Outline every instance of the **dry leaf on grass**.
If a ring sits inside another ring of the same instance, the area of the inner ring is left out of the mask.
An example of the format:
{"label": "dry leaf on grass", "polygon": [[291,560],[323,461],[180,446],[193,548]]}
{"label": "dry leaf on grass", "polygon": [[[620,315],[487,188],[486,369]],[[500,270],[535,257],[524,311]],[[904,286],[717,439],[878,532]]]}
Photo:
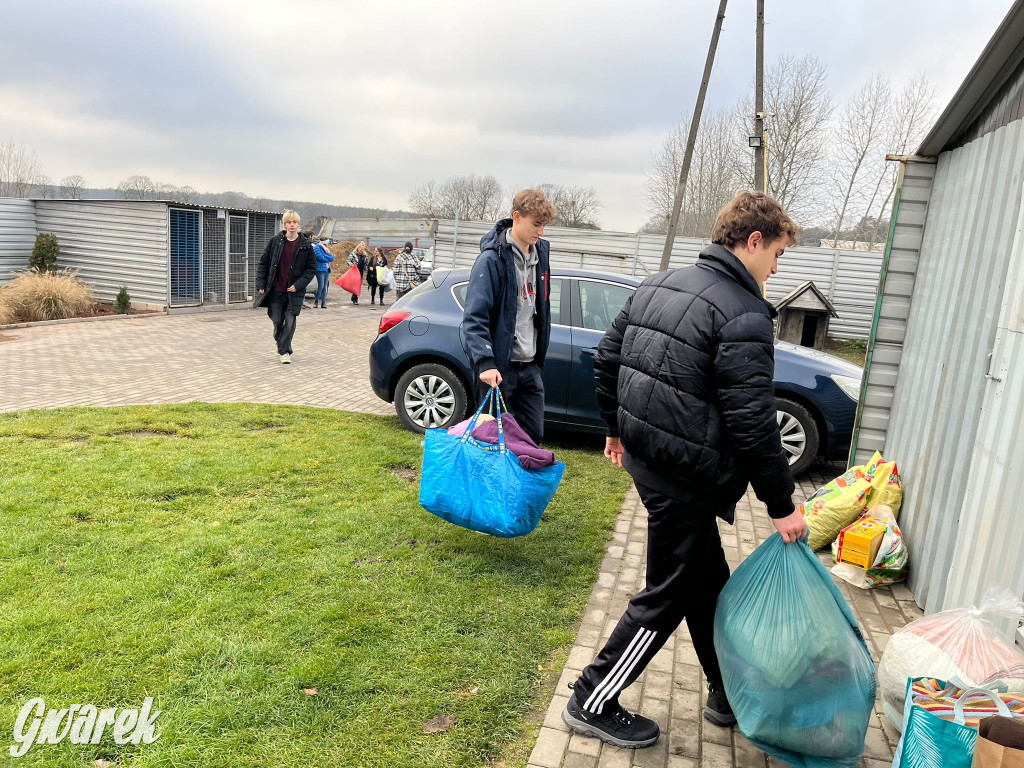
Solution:
{"label": "dry leaf on grass", "polygon": [[451,715],[439,715],[424,723],[423,730],[425,734],[430,734],[434,733],[445,732],[451,728],[456,722],[456,718]]}
{"label": "dry leaf on grass", "polygon": [[318,692],[318,688],[303,688],[303,692],[309,697],[316,696]]}

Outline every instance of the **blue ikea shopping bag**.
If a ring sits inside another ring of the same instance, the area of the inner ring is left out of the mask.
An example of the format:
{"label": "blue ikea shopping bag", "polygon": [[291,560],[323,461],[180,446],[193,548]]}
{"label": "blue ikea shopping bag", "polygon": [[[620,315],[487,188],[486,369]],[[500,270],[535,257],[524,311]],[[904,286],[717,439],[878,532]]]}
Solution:
{"label": "blue ikea shopping bag", "polygon": [[826,570],[803,540],[787,545],[778,532],[761,544],[736,570],[719,596],[715,617],[714,638],[726,693],[744,735],[769,755],[796,768],[852,768],[860,760],[876,693],[874,665],[854,615]]}
{"label": "blue ikea shopping bag", "polygon": [[[473,530],[501,537],[515,537],[527,534],[535,528],[559,486],[566,466],[562,463],[538,469],[524,469],[517,458],[506,446],[501,420],[504,402],[499,389],[493,388],[473,416],[463,436],[455,436],[440,428],[426,431],[419,503],[428,511],[452,523]],[[471,434],[484,410],[492,406],[498,423],[499,444],[493,445],[477,441]]]}

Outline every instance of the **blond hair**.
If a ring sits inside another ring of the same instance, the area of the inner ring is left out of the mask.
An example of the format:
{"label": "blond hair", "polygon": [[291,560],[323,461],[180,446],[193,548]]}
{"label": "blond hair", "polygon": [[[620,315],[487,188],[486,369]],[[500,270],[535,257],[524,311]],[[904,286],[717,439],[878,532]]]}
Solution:
{"label": "blond hair", "polygon": [[539,189],[524,189],[517,193],[514,198],[512,208],[513,213],[519,212],[521,216],[526,216],[534,219],[540,224],[545,226],[552,223],[557,216],[557,209]]}
{"label": "blond hair", "polygon": [[294,210],[289,209],[284,212],[282,216],[282,224],[285,224],[290,221],[293,220],[301,224],[301,218],[299,214]]}

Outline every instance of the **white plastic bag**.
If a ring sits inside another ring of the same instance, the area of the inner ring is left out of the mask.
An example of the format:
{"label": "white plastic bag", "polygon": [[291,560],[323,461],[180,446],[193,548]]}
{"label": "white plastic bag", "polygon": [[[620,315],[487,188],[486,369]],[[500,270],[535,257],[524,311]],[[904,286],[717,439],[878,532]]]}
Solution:
{"label": "white plastic bag", "polygon": [[1004,639],[986,616],[1010,618],[1018,622],[1024,617],[1024,603],[1005,589],[1000,588],[987,591],[982,605],[945,611],[913,621],[891,636],[879,665],[878,678],[884,711],[896,728],[902,728],[908,678],[932,677],[948,681],[962,687],[1005,688],[1008,692],[1024,693],[1024,652],[1010,640]]}

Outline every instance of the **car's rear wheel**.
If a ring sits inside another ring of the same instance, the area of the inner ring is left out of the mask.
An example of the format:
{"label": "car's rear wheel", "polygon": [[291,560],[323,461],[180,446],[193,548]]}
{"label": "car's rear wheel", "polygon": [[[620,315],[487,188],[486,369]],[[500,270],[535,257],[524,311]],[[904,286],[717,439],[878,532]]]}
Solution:
{"label": "car's rear wheel", "polygon": [[814,460],[818,453],[819,443],[819,431],[815,419],[805,407],[793,401],[776,397],[777,420],[780,430],[783,448],[789,460],[791,472],[795,475],[804,472]]}
{"label": "car's rear wheel", "polygon": [[412,367],[402,375],[395,389],[395,402],[397,414],[404,425],[410,430],[421,433],[431,428],[449,428],[464,418],[467,406],[466,389],[458,375],[448,367],[435,363],[424,363]]}

